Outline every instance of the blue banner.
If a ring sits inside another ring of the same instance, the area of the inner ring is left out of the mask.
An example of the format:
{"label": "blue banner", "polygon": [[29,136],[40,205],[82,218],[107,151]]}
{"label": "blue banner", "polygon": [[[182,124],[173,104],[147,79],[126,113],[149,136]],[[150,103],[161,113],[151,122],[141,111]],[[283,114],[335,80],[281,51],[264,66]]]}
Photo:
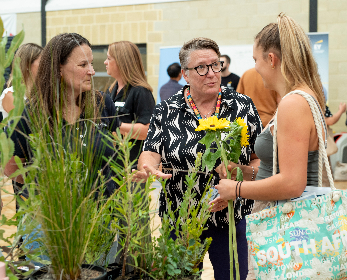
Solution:
{"label": "blue banner", "polygon": [[324,93],[326,100],[328,100],[329,84],[329,37],[328,33],[309,33],[307,34],[311,42],[311,43],[313,54],[318,66],[318,71],[323,85]]}

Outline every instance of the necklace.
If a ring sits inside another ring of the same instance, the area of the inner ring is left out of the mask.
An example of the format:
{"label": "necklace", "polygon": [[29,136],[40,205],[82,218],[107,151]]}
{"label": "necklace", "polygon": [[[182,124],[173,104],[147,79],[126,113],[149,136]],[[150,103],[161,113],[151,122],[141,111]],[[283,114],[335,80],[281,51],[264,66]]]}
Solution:
{"label": "necklace", "polygon": [[[192,98],[190,94],[189,87],[187,89],[187,98],[190,104],[190,105],[198,119],[198,120],[202,119],[201,115]],[[208,115],[213,111],[211,110],[215,109],[215,111],[214,115],[218,117],[220,109],[221,101],[221,89],[220,87],[217,101],[216,106],[215,106],[203,117],[207,118],[207,114]]]}

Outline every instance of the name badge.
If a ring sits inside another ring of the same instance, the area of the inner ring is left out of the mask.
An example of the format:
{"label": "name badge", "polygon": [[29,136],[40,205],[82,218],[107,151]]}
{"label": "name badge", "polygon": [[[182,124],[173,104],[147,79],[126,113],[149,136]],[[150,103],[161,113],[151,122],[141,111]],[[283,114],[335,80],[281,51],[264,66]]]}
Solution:
{"label": "name badge", "polygon": [[124,107],[125,102],[114,102],[115,106],[118,107]]}

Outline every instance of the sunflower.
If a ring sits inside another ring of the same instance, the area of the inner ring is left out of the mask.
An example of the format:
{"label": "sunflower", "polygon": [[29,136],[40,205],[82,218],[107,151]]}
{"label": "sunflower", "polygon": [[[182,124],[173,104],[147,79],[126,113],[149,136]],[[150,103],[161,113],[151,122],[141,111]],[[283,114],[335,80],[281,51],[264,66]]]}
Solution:
{"label": "sunflower", "polygon": [[241,134],[241,146],[247,146],[249,145],[248,138],[249,138],[247,126],[244,120],[244,119],[240,118],[240,117],[235,120],[238,125],[242,127]]}
{"label": "sunflower", "polygon": [[229,127],[230,123],[231,122],[224,118],[218,119],[217,116],[213,116],[208,118],[199,120],[199,126],[194,130],[198,131],[207,130],[212,130],[214,131],[223,129]]}

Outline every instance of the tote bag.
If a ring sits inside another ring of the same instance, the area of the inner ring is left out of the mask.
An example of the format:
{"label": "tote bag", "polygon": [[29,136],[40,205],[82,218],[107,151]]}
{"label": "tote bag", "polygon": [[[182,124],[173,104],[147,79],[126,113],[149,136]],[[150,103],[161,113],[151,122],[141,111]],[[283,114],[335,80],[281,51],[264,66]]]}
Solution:
{"label": "tote bag", "polygon": [[[326,167],[331,189],[330,193],[320,196],[314,194],[315,187],[309,188],[309,198],[302,197],[298,200],[292,200],[247,216],[246,215],[248,248],[256,279],[347,279],[347,192],[335,189],[330,169]],[[329,166],[322,134],[322,128],[319,118],[320,111],[315,101],[306,93],[299,91],[295,91],[288,94],[299,94],[305,97],[309,104],[313,115],[319,139],[319,170],[318,187],[322,187],[322,174],[323,160],[325,165]],[[277,125],[275,116],[274,139],[274,173],[277,169],[277,148],[276,133]]]}

